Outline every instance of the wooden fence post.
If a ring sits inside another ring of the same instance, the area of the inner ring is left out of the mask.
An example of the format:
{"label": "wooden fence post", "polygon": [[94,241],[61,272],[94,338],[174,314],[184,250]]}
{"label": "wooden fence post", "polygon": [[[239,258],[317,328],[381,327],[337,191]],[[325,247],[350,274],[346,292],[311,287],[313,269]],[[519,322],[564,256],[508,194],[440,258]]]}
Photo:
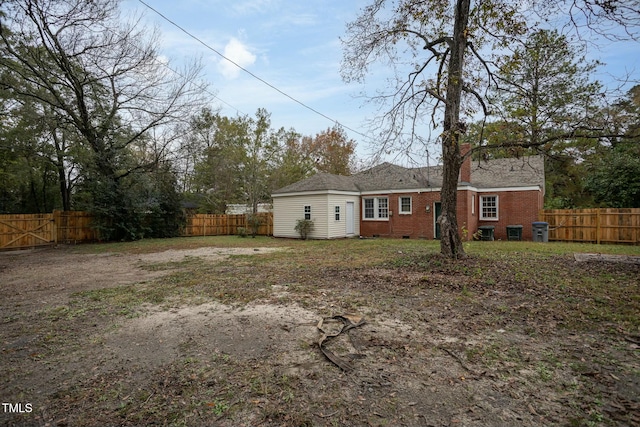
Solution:
{"label": "wooden fence post", "polygon": [[597,208],[596,213],[596,234],[597,244],[600,245],[601,243],[601,225],[600,208]]}
{"label": "wooden fence post", "polygon": [[59,229],[62,225],[61,215],[61,211],[59,210],[54,210],[52,214],[53,227],[52,234],[52,239],[57,246],[58,243]]}

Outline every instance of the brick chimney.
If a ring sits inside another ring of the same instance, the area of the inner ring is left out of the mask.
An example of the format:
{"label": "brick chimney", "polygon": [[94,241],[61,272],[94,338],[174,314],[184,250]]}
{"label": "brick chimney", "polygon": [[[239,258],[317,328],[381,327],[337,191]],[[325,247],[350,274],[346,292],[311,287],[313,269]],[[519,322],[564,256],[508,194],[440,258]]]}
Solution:
{"label": "brick chimney", "polygon": [[[460,182],[471,182],[471,156],[468,156],[463,162],[461,166],[460,173]],[[469,143],[460,145],[460,153],[462,157],[471,150],[471,147]]]}

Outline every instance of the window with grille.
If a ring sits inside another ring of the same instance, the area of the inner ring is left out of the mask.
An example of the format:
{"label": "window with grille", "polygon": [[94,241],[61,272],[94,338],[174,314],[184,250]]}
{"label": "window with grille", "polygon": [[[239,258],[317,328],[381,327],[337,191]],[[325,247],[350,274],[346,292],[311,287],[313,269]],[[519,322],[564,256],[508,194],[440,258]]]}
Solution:
{"label": "window with grille", "polygon": [[498,196],[480,196],[480,209],[481,219],[488,220],[498,220]]}
{"label": "window with grille", "polygon": [[376,197],[372,198],[363,198],[363,217],[366,221],[368,219],[371,220],[388,219],[389,215],[388,202],[388,197]]}
{"label": "window with grille", "polygon": [[411,197],[400,197],[399,200],[399,210],[400,214],[411,214],[412,210],[412,201]]}
{"label": "window with grille", "polygon": [[386,198],[379,198],[377,199],[378,203],[378,218],[388,218],[388,199]]}

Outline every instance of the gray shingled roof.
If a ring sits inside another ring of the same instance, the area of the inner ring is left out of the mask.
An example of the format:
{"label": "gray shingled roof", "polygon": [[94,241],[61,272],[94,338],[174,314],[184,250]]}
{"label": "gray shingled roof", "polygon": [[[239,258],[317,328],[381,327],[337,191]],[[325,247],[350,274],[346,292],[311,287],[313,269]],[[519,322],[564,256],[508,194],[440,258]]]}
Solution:
{"label": "gray shingled roof", "polygon": [[544,159],[542,155],[517,158],[504,158],[485,161],[472,161],[471,183],[476,187],[481,188],[511,187],[530,186],[537,185],[543,188],[545,184],[544,163]]}
{"label": "gray shingled roof", "polygon": [[[365,191],[409,190],[413,189],[438,188],[442,186],[442,166],[438,166],[418,168],[407,168],[388,163],[384,163],[352,176],[343,176],[324,173],[319,173],[308,178],[275,191],[273,194],[282,194],[312,191],[325,191],[329,190],[358,192]],[[471,174],[471,185],[478,188],[516,187],[537,185],[544,188],[544,160],[542,156],[531,156],[519,158],[494,159],[485,161],[472,161]]]}
{"label": "gray shingled roof", "polygon": [[428,184],[424,174],[419,169],[406,168],[388,163],[384,163],[368,170],[356,174],[352,177],[356,185],[362,191],[392,190],[421,188],[425,188]]}
{"label": "gray shingled roof", "polygon": [[275,194],[280,194],[301,192],[318,191],[330,190],[360,192],[359,188],[355,184],[352,176],[344,176],[325,173],[318,173],[304,180],[302,180],[272,192]]}

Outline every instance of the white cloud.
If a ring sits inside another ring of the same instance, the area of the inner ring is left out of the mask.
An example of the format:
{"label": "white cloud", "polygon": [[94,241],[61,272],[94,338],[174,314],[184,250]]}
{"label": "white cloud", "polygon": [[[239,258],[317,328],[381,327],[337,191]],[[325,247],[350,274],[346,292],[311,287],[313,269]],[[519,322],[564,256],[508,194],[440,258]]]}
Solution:
{"label": "white cloud", "polygon": [[169,67],[171,64],[171,62],[168,56],[161,54],[159,54],[156,59],[161,65]]}
{"label": "white cloud", "polygon": [[[223,52],[224,56],[238,65],[245,68],[255,63],[256,55],[250,52],[243,43],[232,37],[225,47]],[[228,79],[235,79],[242,70],[231,62],[223,58],[218,64],[218,69],[223,76]]]}

